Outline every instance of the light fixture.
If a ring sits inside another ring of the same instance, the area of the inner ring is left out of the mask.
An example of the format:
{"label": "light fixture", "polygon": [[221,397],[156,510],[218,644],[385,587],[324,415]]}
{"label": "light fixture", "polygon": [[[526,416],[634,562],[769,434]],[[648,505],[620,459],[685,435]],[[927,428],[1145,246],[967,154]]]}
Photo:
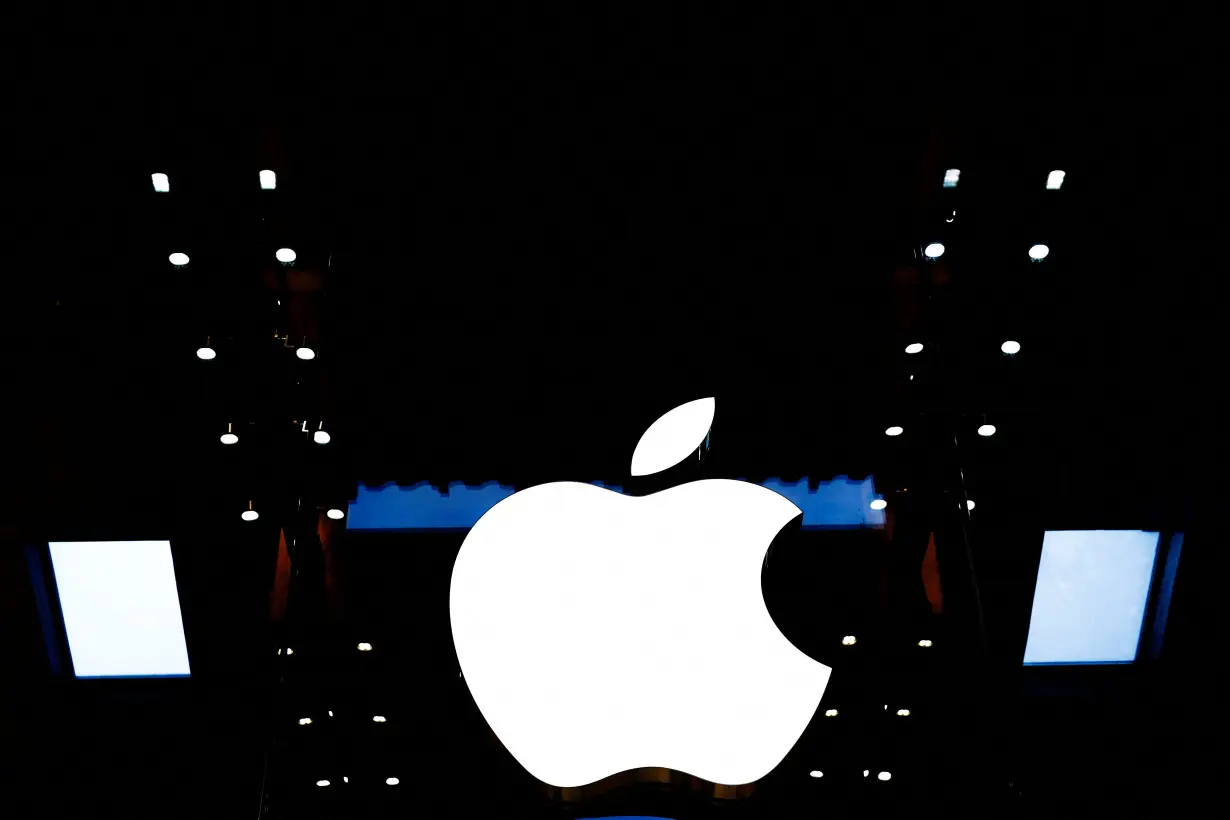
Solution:
{"label": "light fixture", "polygon": [[366,652],[372,650],[372,646],[371,643],[365,642],[360,642],[357,646],[358,650]]}
{"label": "light fixture", "polygon": [[924,255],[927,259],[932,260],[939,258],[945,251],[945,246],[941,243],[935,242],[927,245],[924,249]]}
{"label": "light fixture", "polygon": [[260,187],[265,190],[272,190],[276,188],[276,173],[271,170],[261,170],[259,173]]}
{"label": "light fixture", "polygon": [[348,776],[344,776],[343,778],[343,782],[346,783],[348,783]]}
{"label": "light fixture", "polygon": [[164,173],[153,173],[151,175],[154,191],[162,193],[169,192],[170,188],[168,175]]}
{"label": "light fixture", "polygon": [[216,351],[207,345],[197,349],[196,354],[199,359],[204,360],[213,360],[216,356]]}
{"label": "light fixture", "polygon": [[851,646],[856,644],[856,637],[852,635],[848,635],[843,637],[841,643],[845,646]]}
{"label": "light fixture", "polygon": [[918,641],[918,646],[924,648],[928,648],[932,646],[932,641],[928,639],[922,639]]}
{"label": "light fixture", "polygon": [[335,508],[331,508],[326,512],[326,516],[330,519],[337,520],[344,518],[345,514],[341,509]]}
{"label": "light fixture", "polygon": [[[252,508],[252,503],[250,500],[249,504],[249,508],[241,513],[241,518],[245,521],[256,521],[259,517],[259,513]],[[288,649],[288,654],[291,652]]]}
{"label": "light fixture", "polygon": [[381,715],[375,715],[372,719],[373,722],[382,723],[387,722],[385,717]]}
{"label": "light fixture", "polygon": [[1001,345],[1001,351],[1006,354],[1013,355],[1019,352],[1021,348],[1020,342],[1009,340],[1003,342]]}
{"label": "light fixture", "polygon": [[949,169],[945,171],[943,182],[943,188],[952,188],[957,187],[961,171],[958,169]]}
{"label": "light fixture", "polygon": [[899,436],[904,432],[903,427],[899,426],[891,426],[885,429],[885,435],[892,437]]}
{"label": "light fixture", "polygon": [[978,427],[977,432],[980,436],[987,437],[994,435],[996,432],[996,426],[989,424],[984,424]]}
{"label": "light fixture", "polygon": [[333,711],[331,710],[328,711],[328,716],[331,717],[333,717]]}
{"label": "light fixture", "polygon": [[900,709],[896,711],[898,716],[907,717],[910,715],[910,711],[907,709]]}
{"label": "light fixture", "polygon": [[870,502],[870,509],[878,511],[887,508],[887,501],[883,499],[875,499]]}
{"label": "light fixture", "polygon": [[329,780],[318,780],[315,784],[319,787],[327,787],[331,784]]}
{"label": "light fixture", "polygon": [[282,648],[278,648],[277,651],[277,655],[279,655],[279,656],[283,653],[283,649]]}
{"label": "light fixture", "polygon": [[838,709],[827,709],[825,712],[825,717],[834,717],[838,716]]}
{"label": "light fixture", "polygon": [[289,655],[293,655],[293,649],[288,647],[286,650],[286,654]]}
{"label": "light fixture", "polygon": [[279,262],[286,263],[292,263],[296,260],[297,255],[293,249],[287,248],[280,248],[275,252],[275,256]]}
{"label": "light fixture", "polygon": [[300,359],[305,361],[314,359],[316,354],[312,348],[304,346],[301,346],[296,349],[296,356]]}
{"label": "light fixture", "polygon": [[178,267],[186,266],[189,262],[189,258],[186,253],[178,252],[174,252],[169,255],[168,259],[171,264]]}
{"label": "light fixture", "polygon": [[298,722],[301,726],[305,725],[309,725],[312,723],[312,719],[309,716],[304,718],[300,718]]}
{"label": "light fixture", "polygon": [[823,772],[818,770],[813,770],[808,774],[813,778],[819,778],[823,777]]}
{"label": "light fixture", "polygon": [[1049,253],[1049,246],[1042,244],[1036,244],[1031,246],[1028,253],[1031,259],[1035,261],[1040,261],[1047,257]]}
{"label": "light fixture", "polygon": [[220,436],[220,441],[225,445],[232,445],[238,442],[238,436],[232,432],[232,424],[228,422],[228,431]]}
{"label": "light fixture", "polygon": [[976,502],[971,499],[967,499],[966,504],[966,510],[971,511],[976,507]]}
{"label": "light fixture", "polygon": [[1061,170],[1054,170],[1049,172],[1046,183],[1046,189],[1051,190],[1059,190],[1063,183],[1066,173]]}
{"label": "light fixture", "polygon": [[884,771],[880,771],[877,778],[881,781],[887,781],[891,779],[891,773]]}
{"label": "light fixture", "polygon": [[869,775],[869,770],[863,770],[863,776],[866,777]]}
{"label": "light fixture", "polygon": [[399,779],[395,777],[391,777],[386,779],[386,784],[391,786],[395,786],[399,784]]}
{"label": "light fixture", "polygon": [[905,351],[908,354],[916,354],[920,352],[924,349],[924,345],[918,342],[914,342],[906,346]]}
{"label": "light fixture", "polygon": [[313,433],[313,441],[318,444],[324,445],[330,442],[331,438],[330,434],[322,429],[319,429]]}

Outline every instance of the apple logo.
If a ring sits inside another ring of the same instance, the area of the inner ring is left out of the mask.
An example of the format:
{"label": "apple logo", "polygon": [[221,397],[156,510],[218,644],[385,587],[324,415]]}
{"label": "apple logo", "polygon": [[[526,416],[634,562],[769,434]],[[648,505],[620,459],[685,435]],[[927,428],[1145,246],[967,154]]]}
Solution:
{"label": "apple logo", "polygon": [[[450,608],[452,634],[463,677],[482,715],[509,752],[534,777],[556,787],[578,787],[636,767],[666,767],[724,785],[745,784],[766,776],[792,748],[816,712],[832,670],[796,649],[772,622],[760,586],[763,558],[776,533],[802,512],[790,501],[756,483],[706,478],[637,498],[585,483],[557,482],[524,489],[494,505],[470,530],[458,554],[451,579]],[[631,474],[649,476],[696,454],[712,423],[716,402],[709,398],[682,404],[659,418],[642,436],[633,454]]]}

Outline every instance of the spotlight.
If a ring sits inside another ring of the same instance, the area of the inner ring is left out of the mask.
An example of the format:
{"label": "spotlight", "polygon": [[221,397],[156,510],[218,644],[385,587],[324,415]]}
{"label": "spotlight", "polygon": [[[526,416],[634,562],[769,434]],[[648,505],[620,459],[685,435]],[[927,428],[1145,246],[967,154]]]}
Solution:
{"label": "spotlight", "polygon": [[313,433],[313,441],[318,444],[324,445],[330,442],[331,438],[330,434],[322,429],[319,429]]}
{"label": "spotlight", "polygon": [[293,263],[297,257],[295,251],[289,248],[281,248],[276,251],[275,255],[278,261],[284,263]]}
{"label": "spotlight", "polygon": [[910,711],[907,709],[900,709],[896,711],[898,716],[907,717],[910,715]]}
{"label": "spotlight", "polygon": [[983,424],[977,429],[977,433],[981,436],[986,437],[993,436],[996,432],[996,426],[989,424]]}
{"label": "spotlight", "polygon": [[300,359],[305,361],[314,359],[316,355],[313,349],[305,346],[301,346],[296,349],[296,356]]}
{"label": "spotlight", "polygon": [[[245,521],[256,521],[259,517],[259,513],[252,508],[252,503],[250,500],[249,504],[249,508],[241,513],[241,518]],[[288,654],[290,654],[290,650],[288,650]]]}
{"label": "spotlight", "polygon": [[920,352],[924,349],[924,344],[916,342],[910,344],[906,346],[905,351],[908,354],[916,354]]}
{"label": "spotlight", "polygon": [[151,175],[153,186],[155,191],[164,193],[170,191],[168,176],[164,173],[153,173]]}
{"label": "spotlight", "polygon": [[838,716],[838,709],[828,709],[824,712],[826,717],[834,717]]}
{"label": "spotlight", "polygon": [[168,258],[171,264],[178,267],[186,266],[189,262],[189,258],[186,253],[176,252],[170,254]]}
{"label": "spotlight", "polygon": [[943,187],[948,188],[955,188],[958,184],[961,171],[959,169],[947,169],[943,179]]}
{"label": "spotlight", "polygon": [[372,645],[367,642],[361,642],[357,644],[358,651],[368,652],[372,650]]}
{"label": "spotlight", "polygon": [[1019,342],[1008,340],[1010,341],[1004,341],[1001,345],[1001,351],[1006,354],[1013,355],[1019,352],[1021,348],[1021,346]]}
{"label": "spotlight", "polygon": [[903,427],[899,426],[891,426],[885,429],[885,435],[892,437],[899,436],[904,432]]}
{"label": "spotlight", "polygon": [[891,773],[885,771],[881,771],[878,775],[878,779],[881,781],[887,781],[891,779]]}
{"label": "spotlight", "polygon": [[932,260],[939,258],[945,251],[945,246],[941,243],[929,243],[924,249],[924,255],[927,259]]}
{"label": "spotlight", "polygon": [[318,780],[315,784],[319,787],[327,787],[331,784],[329,780]]}
{"label": "spotlight", "polygon": [[1043,244],[1034,244],[1029,250],[1029,257],[1035,261],[1040,261],[1047,257],[1049,253],[1049,247]]}
{"label": "spotlight", "polygon": [[856,637],[852,635],[848,635],[843,637],[841,643],[845,646],[851,646],[856,644]]}
{"label": "spotlight", "polygon": [[823,772],[818,770],[813,770],[808,774],[813,778],[819,778],[823,777]]}
{"label": "spotlight", "polygon": [[339,520],[344,518],[345,513],[340,509],[335,508],[331,508],[326,512],[327,518],[334,520]]}
{"label": "spotlight", "polygon": [[1046,189],[1051,190],[1059,190],[1063,183],[1066,173],[1061,170],[1054,170],[1049,172],[1046,183]]}
{"label": "spotlight", "polygon": [[883,499],[875,499],[870,502],[870,509],[878,511],[887,508],[887,501]]}
{"label": "spotlight", "polygon": [[232,445],[238,442],[238,436],[232,432],[232,424],[228,422],[228,431],[220,436],[220,441],[225,445]]}
{"label": "spotlight", "polygon": [[261,170],[259,173],[260,187],[265,190],[272,190],[276,188],[276,173],[271,170]]}
{"label": "spotlight", "polygon": [[377,715],[372,718],[372,722],[382,723],[387,722],[385,717],[381,715]]}
{"label": "spotlight", "polygon": [[212,347],[204,346],[205,347],[198,348],[196,352],[197,357],[202,360],[213,360],[216,356],[216,352]]}
{"label": "spotlight", "polygon": [[971,511],[976,507],[976,502],[971,499],[967,499],[966,504],[966,510]]}
{"label": "spotlight", "polygon": [[932,641],[928,639],[923,639],[918,641],[918,646],[924,648],[928,648],[932,646]]}
{"label": "spotlight", "polygon": [[309,725],[312,723],[312,719],[309,716],[304,718],[300,718],[298,722],[301,726],[305,725]]}
{"label": "spotlight", "polygon": [[395,777],[391,777],[386,779],[386,784],[391,786],[395,786],[399,784],[399,779]]}

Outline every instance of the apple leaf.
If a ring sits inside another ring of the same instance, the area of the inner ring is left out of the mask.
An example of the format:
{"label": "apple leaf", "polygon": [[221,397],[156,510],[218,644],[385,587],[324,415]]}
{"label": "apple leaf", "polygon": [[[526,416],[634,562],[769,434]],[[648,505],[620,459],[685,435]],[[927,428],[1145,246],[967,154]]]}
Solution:
{"label": "apple leaf", "polygon": [[689,402],[674,408],[663,415],[652,424],[641,437],[634,451],[631,464],[631,476],[650,475],[672,467],[695,452],[710,430],[715,412],[715,399],[711,397]]}

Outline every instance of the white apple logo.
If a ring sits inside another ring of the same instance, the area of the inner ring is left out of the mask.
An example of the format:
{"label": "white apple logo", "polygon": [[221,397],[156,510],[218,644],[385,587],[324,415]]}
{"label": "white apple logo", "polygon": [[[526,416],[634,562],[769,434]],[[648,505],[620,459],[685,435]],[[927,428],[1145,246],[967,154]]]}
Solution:
{"label": "white apple logo", "polygon": [[[773,624],[760,589],[762,562],[773,537],[801,511],[781,495],[752,483],[713,478],[691,482],[643,497],[632,497],[584,483],[558,482],[525,489],[497,503],[471,529],[460,550],[451,579],[450,610],[453,637],[463,676],[481,713],[509,752],[535,778],[558,787],[581,786],[634,767],[668,767],[720,784],[735,785],[758,780],[772,770],[792,748],[816,712],[832,670],[797,650]],[[633,475],[656,473],[693,454],[711,426],[715,404],[712,398],[687,403],[665,414],[646,431],[633,454]]]}

